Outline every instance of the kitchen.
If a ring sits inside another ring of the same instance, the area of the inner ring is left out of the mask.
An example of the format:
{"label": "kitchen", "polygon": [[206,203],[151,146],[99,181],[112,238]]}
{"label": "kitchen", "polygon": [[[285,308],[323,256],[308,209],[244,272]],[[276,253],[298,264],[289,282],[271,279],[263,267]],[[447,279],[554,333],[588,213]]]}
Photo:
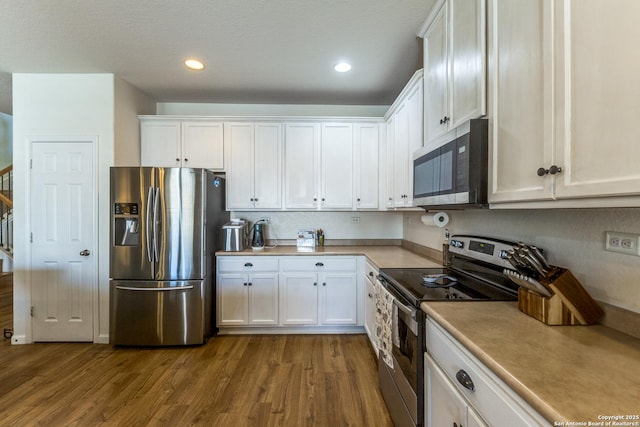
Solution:
{"label": "kitchen", "polygon": [[[607,312],[606,321],[617,319],[617,323],[629,325],[637,331],[637,314],[640,310],[640,298],[636,287],[638,266],[637,257],[604,251],[605,231],[638,233],[638,209],[632,196],[615,199],[615,209],[606,204],[610,199],[589,199],[574,206],[565,206],[562,201],[542,202],[531,205],[522,202],[516,209],[497,209],[450,212],[450,227],[455,234],[471,233],[496,236],[511,240],[522,241],[544,248],[552,264],[570,268],[595,299],[603,303]],[[278,212],[272,211],[243,213],[251,222],[268,215],[271,223],[268,230],[280,239],[293,239],[298,228],[324,228],[329,241],[338,236],[343,239],[378,239],[403,240],[440,251],[444,236],[442,229],[424,226],[421,221],[422,212],[410,210],[402,213],[397,211],[381,212]],[[213,104],[155,103],[122,81],[99,77],[95,80],[87,79],[87,85],[81,87],[85,94],[94,94],[124,107],[114,109],[119,115],[129,107],[126,101],[133,99],[141,105],[134,116],[116,117],[115,122],[132,121],[129,126],[116,126],[114,139],[113,118],[103,121],[101,135],[108,140],[123,141],[122,131],[137,129],[137,114],[214,115],[223,114],[261,116],[275,115],[288,116],[300,116],[301,108],[277,106],[270,107],[229,105],[224,114],[218,111],[225,106]],[[72,90],[65,94],[53,91],[45,84],[40,88],[36,79],[22,83],[13,79],[21,91],[28,85],[34,92],[33,98],[15,98],[14,112],[16,116],[32,102],[42,102],[42,94],[50,92],[49,102],[57,108],[60,97],[71,97]],[[133,144],[120,144],[116,142],[114,147],[100,146],[99,159],[115,158],[115,164],[124,164],[132,158],[138,158],[140,149]],[[44,133],[53,129],[58,133],[95,134],[95,127],[73,123],[73,128],[60,128],[54,123],[49,122],[27,130],[16,122],[16,135]],[[606,123],[616,123],[616,129],[606,129],[619,140],[628,140],[624,135],[633,135],[633,118],[621,120],[601,120]],[[17,306],[15,329],[18,336],[27,333],[29,321],[26,306]],[[96,323],[98,342],[108,340],[108,322],[101,318]],[[70,110],[69,117],[86,117],[88,103]],[[364,113],[346,109],[345,116],[383,116],[385,112],[369,113],[373,108]],[[26,147],[15,146],[14,159],[27,159]],[[16,284],[27,283],[28,274],[16,270]],[[613,141],[603,146],[605,153],[596,152],[595,159],[604,158]],[[309,107],[310,116],[321,115],[322,107]],[[77,86],[86,79],[80,77],[68,81],[68,86]],[[25,225],[16,224],[16,233],[25,233]],[[113,109],[106,108],[102,117],[111,117]],[[553,203],[566,209],[543,209]],[[336,108],[326,115],[337,116],[342,109]],[[24,206],[25,201],[16,196],[16,206]],[[107,202],[100,200],[100,210],[105,212]],[[524,161],[531,157],[528,153],[516,159]],[[22,246],[22,267],[27,258]],[[101,266],[100,276],[105,278],[105,266]],[[19,161],[15,161],[17,174],[27,172],[18,170]],[[352,217],[359,217],[359,222],[352,222]],[[110,161],[104,160],[107,168]],[[114,86],[116,97],[113,101]],[[624,111],[634,111],[631,107]]]}

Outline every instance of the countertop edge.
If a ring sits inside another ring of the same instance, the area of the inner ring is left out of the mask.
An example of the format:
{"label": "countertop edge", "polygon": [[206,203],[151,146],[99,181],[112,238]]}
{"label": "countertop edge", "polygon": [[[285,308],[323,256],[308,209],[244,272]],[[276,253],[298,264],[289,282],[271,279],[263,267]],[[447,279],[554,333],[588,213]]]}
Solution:
{"label": "countertop edge", "polygon": [[422,310],[430,316],[467,349],[472,354],[492,372],[509,386],[514,392],[534,409],[542,416],[551,423],[564,419],[564,417],[528,388],[508,371],[486,353],[476,344],[448,322],[446,318],[430,307],[426,301],[421,304]]}

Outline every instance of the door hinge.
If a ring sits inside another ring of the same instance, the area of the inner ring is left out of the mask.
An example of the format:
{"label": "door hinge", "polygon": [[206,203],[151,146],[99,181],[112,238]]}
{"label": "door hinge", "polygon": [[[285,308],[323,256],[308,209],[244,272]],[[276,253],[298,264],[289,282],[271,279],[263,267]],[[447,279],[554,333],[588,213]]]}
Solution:
{"label": "door hinge", "polygon": [[33,233],[30,233],[30,243],[33,243]]}
{"label": "door hinge", "polygon": [[33,317],[34,317],[34,306],[31,306],[30,309],[30,316]]}
{"label": "door hinge", "polygon": [[32,169],[33,165],[33,159],[30,159],[30,163],[29,168]]}

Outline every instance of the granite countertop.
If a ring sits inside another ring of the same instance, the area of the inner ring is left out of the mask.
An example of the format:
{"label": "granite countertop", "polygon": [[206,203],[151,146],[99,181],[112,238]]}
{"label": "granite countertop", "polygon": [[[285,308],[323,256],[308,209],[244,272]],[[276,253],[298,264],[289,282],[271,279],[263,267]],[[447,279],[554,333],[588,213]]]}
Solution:
{"label": "granite countertop", "polygon": [[399,246],[352,245],[346,245],[344,246],[328,246],[318,247],[312,252],[298,252],[296,246],[278,246],[274,248],[266,248],[261,251],[252,251],[250,248],[240,252],[232,252],[220,251],[216,252],[216,256],[286,256],[290,255],[303,256],[334,255],[365,255],[377,268],[411,268],[438,267],[442,265]]}
{"label": "granite countertop", "polygon": [[606,422],[602,417],[619,415],[624,417],[617,421],[629,423],[607,425],[640,425],[640,357],[640,340],[602,325],[580,326],[547,326],[519,311],[515,302],[427,302],[422,304],[422,309],[442,326],[472,353],[553,425],[586,425],[590,422]]}

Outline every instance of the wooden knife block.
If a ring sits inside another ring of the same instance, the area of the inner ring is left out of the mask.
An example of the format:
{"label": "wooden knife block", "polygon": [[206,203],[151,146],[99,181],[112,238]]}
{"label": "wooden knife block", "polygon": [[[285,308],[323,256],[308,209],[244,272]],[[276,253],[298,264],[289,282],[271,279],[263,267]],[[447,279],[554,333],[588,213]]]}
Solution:
{"label": "wooden knife block", "polygon": [[539,280],[542,285],[554,293],[551,297],[543,297],[522,287],[519,288],[518,307],[520,311],[548,325],[588,325],[596,323],[604,314],[603,310],[591,297],[569,270],[553,266],[551,271],[544,277]]}

